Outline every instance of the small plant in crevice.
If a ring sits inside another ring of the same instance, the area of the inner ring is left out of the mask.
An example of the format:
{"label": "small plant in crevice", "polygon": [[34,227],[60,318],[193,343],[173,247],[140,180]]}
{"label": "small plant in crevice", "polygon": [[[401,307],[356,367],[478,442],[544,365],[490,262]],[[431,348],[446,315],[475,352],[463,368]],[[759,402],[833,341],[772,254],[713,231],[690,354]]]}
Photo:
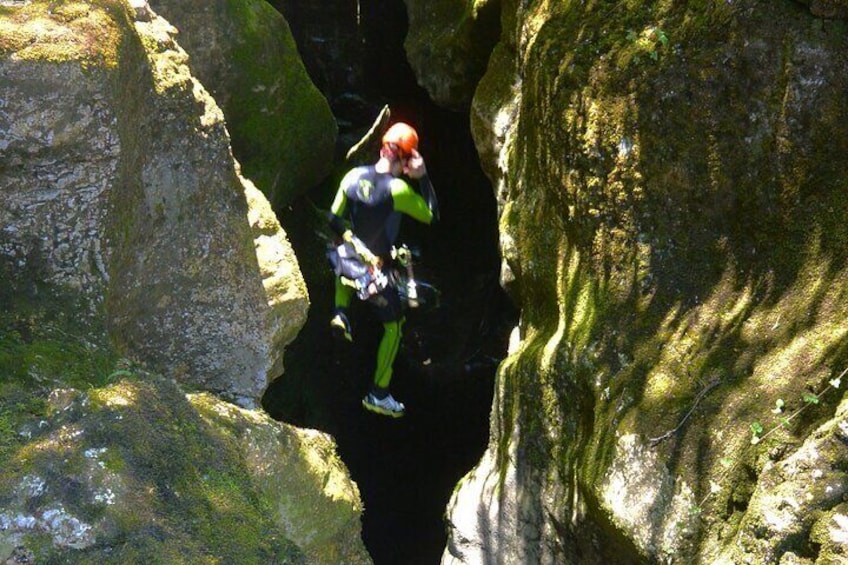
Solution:
{"label": "small plant in crevice", "polygon": [[[790,422],[812,405],[819,405],[821,397],[833,389],[839,389],[841,385],[841,380],[848,372],[846,368],[839,376],[828,381],[828,383],[821,391],[816,394],[805,392],[801,399],[803,403],[801,406],[789,415],[780,417],[778,423],[766,431],[763,425],[758,421],[753,422],[750,427],[752,432],[751,444],[755,446],[777,430],[783,428],[789,428]],[[775,402],[775,407],[771,412],[777,415],[783,414],[786,406],[785,402],[782,398],[778,398]]]}
{"label": "small plant in crevice", "polygon": [[[658,61],[659,57],[659,49],[667,47],[669,39],[666,33],[660,28],[653,26],[649,26],[639,33],[634,30],[629,30],[626,36],[627,40],[633,43],[641,53],[645,53],[651,61]],[[635,64],[639,64],[641,60],[640,55],[635,55],[632,60]]]}
{"label": "small plant in crevice", "polygon": [[[781,398],[776,399],[772,413],[779,417],[778,422],[768,429],[760,421],[755,421],[750,424],[751,436],[750,445],[758,445],[779,429],[788,429],[791,422],[812,405],[820,404],[822,397],[832,390],[840,389],[843,377],[848,373],[847,367],[837,377],[832,379],[817,393],[805,392],[801,397],[803,404],[792,413],[784,416],[786,408],[786,401]],[[703,506],[710,497],[721,491],[721,482],[741,464],[741,460],[736,460],[729,458],[723,458],[719,461],[724,469],[716,479],[710,481],[710,488],[700,502],[699,506]]]}

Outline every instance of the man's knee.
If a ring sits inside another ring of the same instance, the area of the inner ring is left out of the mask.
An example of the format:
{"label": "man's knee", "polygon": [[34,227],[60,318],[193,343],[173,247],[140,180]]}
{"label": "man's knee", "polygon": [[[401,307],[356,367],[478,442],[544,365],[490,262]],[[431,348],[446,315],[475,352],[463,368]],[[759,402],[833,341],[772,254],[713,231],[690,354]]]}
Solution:
{"label": "man's knee", "polygon": [[383,326],[384,328],[384,333],[387,335],[395,335],[395,333],[398,337],[401,335],[402,325],[402,319],[397,320],[384,322]]}

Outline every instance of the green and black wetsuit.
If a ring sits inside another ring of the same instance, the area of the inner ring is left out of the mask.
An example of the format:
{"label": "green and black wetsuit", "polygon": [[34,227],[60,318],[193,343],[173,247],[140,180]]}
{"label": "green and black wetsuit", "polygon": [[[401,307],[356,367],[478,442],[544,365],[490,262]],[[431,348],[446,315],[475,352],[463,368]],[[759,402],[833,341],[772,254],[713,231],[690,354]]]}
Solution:
{"label": "green and black wetsuit", "polygon": [[[382,257],[385,266],[391,266],[390,251],[398,234],[402,215],[407,215],[422,223],[429,224],[437,217],[437,203],[432,185],[426,175],[418,181],[422,194],[417,193],[404,179],[395,177],[388,173],[378,173],[373,165],[353,168],[342,180],[331,207],[330,222],[336,234],[341,235],[346,228],[344,219],[350,219],[352,232],[376,255]],[[392,366],[399,347],[403,320],[402,310],[397,289],[391,284],[377,296],[368,301],[377,308],[377,313],[384,326],[384,333],[378,349],[377,361],[373,384],[381,392],[388,388],[392,375]],[[344,311],[349,307],[354,291],[336,279],[335,305],[338,310]]]}

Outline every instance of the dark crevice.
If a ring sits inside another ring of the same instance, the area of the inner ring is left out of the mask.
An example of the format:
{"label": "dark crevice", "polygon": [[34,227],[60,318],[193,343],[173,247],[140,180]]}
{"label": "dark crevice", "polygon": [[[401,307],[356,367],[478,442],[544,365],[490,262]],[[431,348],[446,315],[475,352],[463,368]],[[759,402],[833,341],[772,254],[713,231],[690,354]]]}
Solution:
{"label": "dark crevice", "polygon": [[[335,437],[340,455],[359,486],[364,503],[363,540],[376,564],[438,564],[446,543],[444,513],[455,484],[478,462],[487,444],[496,365],[505,354],[507,338],[517,314],[498,284],[499,263],[496,207],[492,187],[482,172],[470,133],[468,115],[436,107],[417,83],[405,57],[406,10],[401,0],[360,1],[360,24],[357,29],[355,15],[342,2],[312,3],[284,0],[275,5],[287,17],[307,68],[330,102],[340,126],[340,155],[369,127],[384,103],[390,106],[394,119],[409,121],[420,131],[421,149],[440,200],[441,220],[430,228],[405,218],[400,238],[422,252],[415,273],[441,290],[441,301],[407,313],[402,348],[395,364],[392,393],[407,405],[407,416],[395,421],[365,412],[359,403],[371,380],[381,326],[365,304],[356,304],[352,311],[354,344],[333,342],[328,325],[332,309],[333,283],[320,233],[326,229],[320,209],[326,210],[345,168],[339,156],[335,174],[278,214],[294,248],[309,289],[311,303],[307,323],[285,353],[285,373],[269,387],[262,404],[274,418],[300,426],[323,430]],[[335,34],[332,42],[321,38]]]}

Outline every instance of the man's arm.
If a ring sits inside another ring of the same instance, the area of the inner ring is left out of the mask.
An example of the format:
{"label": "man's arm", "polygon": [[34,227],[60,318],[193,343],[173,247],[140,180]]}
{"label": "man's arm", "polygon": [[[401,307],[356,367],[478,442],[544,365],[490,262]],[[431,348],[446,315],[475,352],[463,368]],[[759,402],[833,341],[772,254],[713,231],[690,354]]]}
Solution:
{"label": "man's arm", "polygon": [[391,183],[391,191],[394,210],[401,212],[408,215],[418,221],[429,225],[433,220],[434,216],[426,201],[406,182],[398,178],[394,178]]}
{"label": "man's arm", "polygon": [[346,212],[347,206],[347,198],[346,189],[351,180],[355,176],[354,171],[350,171],[342,180],[340,184],[330,208],[328,215],[328,220],[331,228],[340,238],[348,228],[343,218]]}
{"label": "man's arm", "polygon": [[413,149],[412,156],[404,163],[404,173],[413,179],[418,180],[420,192],[424,199],[433,217],[432,220],[435,221],[439,219],[438,202],[433,185],[429,178],[423,157],[417,150]]}

